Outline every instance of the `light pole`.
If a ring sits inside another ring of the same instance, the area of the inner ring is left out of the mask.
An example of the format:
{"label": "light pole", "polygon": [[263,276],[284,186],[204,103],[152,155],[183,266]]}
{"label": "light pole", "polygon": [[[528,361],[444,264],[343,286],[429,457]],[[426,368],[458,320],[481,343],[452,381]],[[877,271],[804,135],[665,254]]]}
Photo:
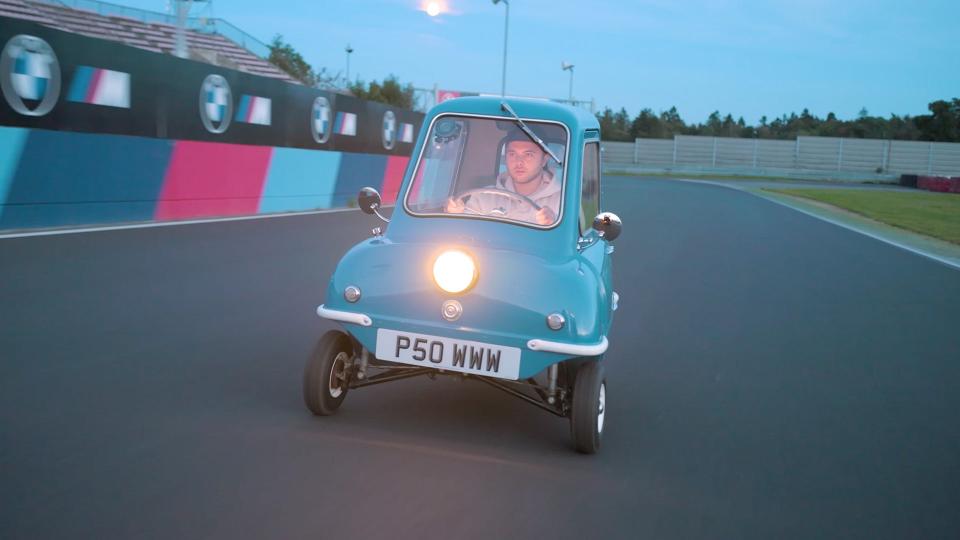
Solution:
{"label": "light pole", "polygon": [[504,51],[503,64],[502,81],[501,96],[505,98],[505,81],[506,75],[507,53],[508,23],[509,25],[509,9],[510,5],[508,0],[492,0],[493,4],[495,5],[501,2],[506,6],[505,26],[504,35]]}
{"label": "light pole", "polygon": [[567,64],[566,62],[562,62],[561,65],[562,70],[569,71],[570,75],[569,82],[569,95],[568,99],[571,105],[573,104],[573,86],[574,64]]}
{"label": "light pole", "polygon": [[350,81],[350,56],[354,49],[348,44],[345,49],[346,55],[346,79],[348,86]]}

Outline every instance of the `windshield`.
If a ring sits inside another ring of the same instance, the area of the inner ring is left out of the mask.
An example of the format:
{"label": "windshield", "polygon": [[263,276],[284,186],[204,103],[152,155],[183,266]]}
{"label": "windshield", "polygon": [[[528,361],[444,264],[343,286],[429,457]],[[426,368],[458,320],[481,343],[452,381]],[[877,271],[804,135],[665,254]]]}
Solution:
{"label": "windshield", "polygon": [[[545,228],[555,225],[560,218],[565,176],[562,166],[525,133],[514,120],[452,116],[443,116],[433,123],[412,184],[407,193],[406,208],[415,215],[452,215],[517,222]],[[567,132],[561,124],[526,121],[527,126],[539,137],[556,156],[566,156]]]}

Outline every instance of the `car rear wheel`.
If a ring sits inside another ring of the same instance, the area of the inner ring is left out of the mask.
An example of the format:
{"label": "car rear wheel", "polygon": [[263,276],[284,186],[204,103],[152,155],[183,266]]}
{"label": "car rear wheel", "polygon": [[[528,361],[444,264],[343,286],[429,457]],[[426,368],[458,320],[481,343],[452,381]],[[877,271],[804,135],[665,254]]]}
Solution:
{"label": "car rear wheel", "polygon": [[334,414],[346,397],[349,383],[348,368],[353,350],[350,338],[341,331],[329,331],[319,339],[306,365],[303,380],[303,395],[306,406],[315,415],[325,416]]}
{"label": "car rear wheel", "polygon": [[570,420],[571,424],[571,433],[575,448],[579,452],[587,454],[596,453],[599,449],[604,427],[606,402],[606,385],[604,368],[599,361],[590,361],[582,364],[578,370],[574,382],[573,400]]}

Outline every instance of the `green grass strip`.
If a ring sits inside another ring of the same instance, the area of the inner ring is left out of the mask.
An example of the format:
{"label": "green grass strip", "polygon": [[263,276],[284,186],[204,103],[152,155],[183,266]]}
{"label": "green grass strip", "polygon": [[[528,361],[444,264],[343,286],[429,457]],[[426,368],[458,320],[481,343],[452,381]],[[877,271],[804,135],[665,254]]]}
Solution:
{"label": "green grass strip", "polygon": [[809,199],[841,208],[887,224],[954,243],[960,244],[960,195],[943,193],[842,189],[807,189],[765,189],[772,192]]}

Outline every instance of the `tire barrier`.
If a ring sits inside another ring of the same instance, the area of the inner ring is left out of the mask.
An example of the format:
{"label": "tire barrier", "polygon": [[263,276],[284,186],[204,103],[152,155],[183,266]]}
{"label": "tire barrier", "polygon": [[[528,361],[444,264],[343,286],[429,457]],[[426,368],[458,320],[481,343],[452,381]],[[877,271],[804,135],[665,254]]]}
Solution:
{"label": "tire barrier", "polygon": [[934,192],[949,193],[960,193],[960,177],[924,176],[917,176],[916,188]]}
{"label": "tire barrier", "polygon": [[900,185],[906,187],[917,188],[918,175],[914,174],[902,174],[900,178]]}

